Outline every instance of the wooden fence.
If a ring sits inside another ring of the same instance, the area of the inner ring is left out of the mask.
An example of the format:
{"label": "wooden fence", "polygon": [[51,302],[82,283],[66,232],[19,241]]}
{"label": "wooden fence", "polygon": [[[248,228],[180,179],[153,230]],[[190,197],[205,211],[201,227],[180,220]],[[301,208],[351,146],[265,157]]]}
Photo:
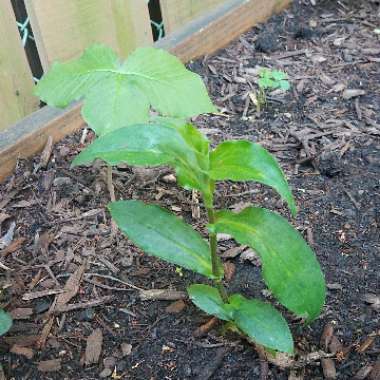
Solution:
{"label": "wooden fence", "polygon": [[[0,0],[0,99],[0,180],[10,173],[18,158],[29,157],[43,147],[48,136],[52,136],[55,141],[84,125],[80,115],[80,104],[60,112],[47,106],[36,112],[39,107],[39,100],[33,95],[34,81],[21,39],[11,2],[24,2],[28,18],[30,22],[42,67],[44,71],[48,70],[52,63],[57,60],[64,61],[80,55],[84,48],[95,42],[104,43],[112,47],[123,57],[138,46],[153,44],[153,39],[149,9],[147,0]],[[243,32],[287,6],[292,0],[150,0],[159,5],[166,34],[165,38],[155,42],[155,46],[166,49],[176,55],[184,62],[203,55],[211,53],[224,46]]]}

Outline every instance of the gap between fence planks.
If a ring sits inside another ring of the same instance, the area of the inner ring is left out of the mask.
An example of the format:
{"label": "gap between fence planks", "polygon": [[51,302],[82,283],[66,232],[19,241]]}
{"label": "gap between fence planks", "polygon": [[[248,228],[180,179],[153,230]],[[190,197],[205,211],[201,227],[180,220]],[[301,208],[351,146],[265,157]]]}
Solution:
{"label": "gap between fence planks", "polygon": [[[155,46],[169,51],[185,62],[203,55],[212,53],[225,46],[242,33],[259,23],[264,21],[273,14],[280,11],[290,4],[291,0],[230,0],[215,9],[192,21],[183,28],[156,43]],[[80,104],[76,104],[64,110],[58,110],[47,106],[27,117],[0,134],[0,181],[4,180],[13,171],[18,159],[32,156],[42,150],[50,135],[55,143],[67,135],[79,129],[85,125],[80,113]]]}
{"label": "gap between fence planks", "polygon": [[15,18],[10,0],[0,1],[0,34],[1,38],[0,45],[0,130],[4,129],[11,124],[38,109],[39,100],[33,94],[33,89],[34,85],[32,76],[20,38]]}

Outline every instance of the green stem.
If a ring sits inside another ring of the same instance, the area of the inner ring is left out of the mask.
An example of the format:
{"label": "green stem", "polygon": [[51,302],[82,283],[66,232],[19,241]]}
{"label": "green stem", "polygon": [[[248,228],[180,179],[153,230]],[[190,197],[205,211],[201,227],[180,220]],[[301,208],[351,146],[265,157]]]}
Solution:
{"label": "green stem", "polygon": [[[209,235],[210,251],[211,255],[212,271],[214,276],[217,277],[219,274],[218,266],[217,245],[217,237],[215,232],[210,232]],[[228,302],[228,296],[227,292],[222,283],[222,280],[218,279],[219,280],[214,280],[214,282],[219,291],[220,295],[224,302]],[[215,220],[214,209],[211,207],[207,208],[208,218],[210,224],[214,224]]]}

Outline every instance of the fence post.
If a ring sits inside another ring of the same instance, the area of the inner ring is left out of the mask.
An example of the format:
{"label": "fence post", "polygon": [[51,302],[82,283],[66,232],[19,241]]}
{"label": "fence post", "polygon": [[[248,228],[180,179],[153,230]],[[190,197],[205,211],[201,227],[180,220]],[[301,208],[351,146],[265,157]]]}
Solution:
{"label": "fence post", "polygon": [[37,98],[33,96],[33,92],[34,84],[32,74],[28,64],[19,33],[14,14],[10,0],[0,1],[0,33],[1,37],[0,42],[0,130],[7,128],[10,125],[37,109],[39,103]]}

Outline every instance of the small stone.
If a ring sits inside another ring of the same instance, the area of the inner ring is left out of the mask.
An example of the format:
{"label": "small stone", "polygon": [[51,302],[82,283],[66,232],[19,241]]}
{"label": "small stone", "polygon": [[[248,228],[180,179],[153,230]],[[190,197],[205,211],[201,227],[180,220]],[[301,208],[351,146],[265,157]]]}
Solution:
{"label": "small stone", "polygon": [[123,357],[128,356],[131,354],[132,350],[132,345],[127,343],[122,343],[120,346],[120,347],[122,354]]}
{"label": "small stone", "polygon": [[106,378],[111,376],[113,372],[113,370],[109,368],[105,368],[99,373],[99,377],[102,378]]}

